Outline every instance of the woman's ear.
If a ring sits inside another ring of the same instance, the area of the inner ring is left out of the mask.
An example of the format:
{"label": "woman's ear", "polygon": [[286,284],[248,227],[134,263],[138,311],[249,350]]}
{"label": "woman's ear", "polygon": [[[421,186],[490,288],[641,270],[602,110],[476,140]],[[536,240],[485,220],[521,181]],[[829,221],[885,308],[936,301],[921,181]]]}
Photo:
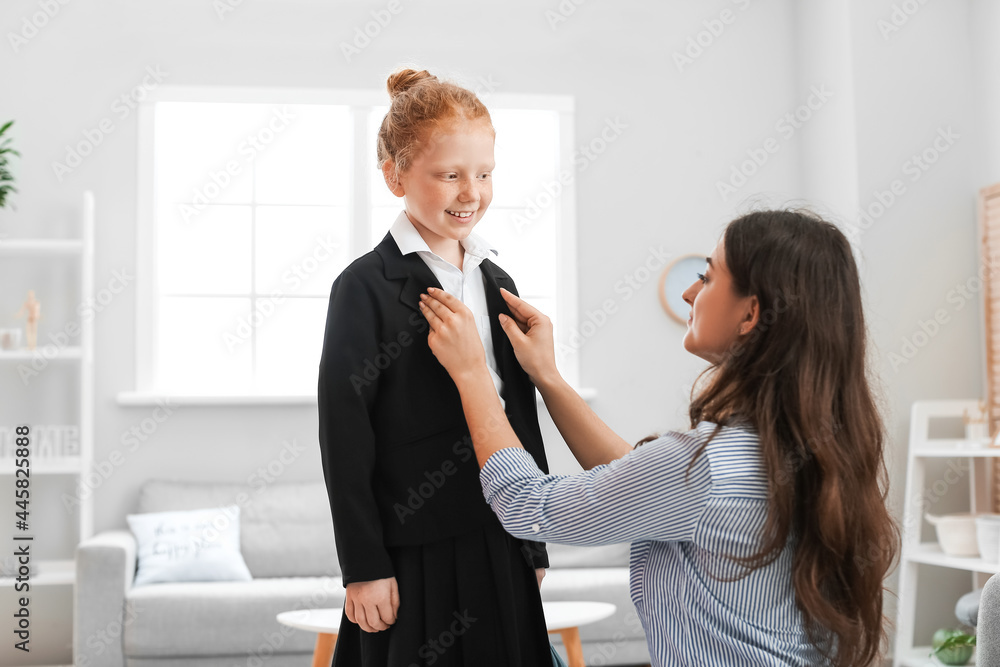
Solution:
{"label": "woman's ear", "polygon": [[398,178],[398,174],[394,160],[385,160],[382,165],[382,170],[385,182],[390,191],[397,197],[401,197],[405,194],[404,189]]}
{"label": "woman's ear", "polygon": [[747,302],[747,310],[740,325],[740,332],[742,336],[751,332],[757,324],[760,318],[760,310],[759,301],[756,295],[751,295]]}

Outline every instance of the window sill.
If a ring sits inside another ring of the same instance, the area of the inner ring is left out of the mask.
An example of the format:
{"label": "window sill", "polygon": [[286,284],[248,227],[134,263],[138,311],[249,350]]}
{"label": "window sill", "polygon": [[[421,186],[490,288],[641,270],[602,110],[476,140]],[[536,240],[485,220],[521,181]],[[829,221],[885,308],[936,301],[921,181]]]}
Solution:
{"label": "window sill", "polygon": [[259,406],[264,405],[285,406],[300,405],[307,406],[316,404],[316,395],[279,395],[257,394],[231,395],[206,395],[170,394],[155,392],[132,392],[119,392],[116,398],[118,405],[128,407],[138,407],[159,405],[163,403],[180,406],[203,406],[207,407],[222,406]]}
{"label": "window sill", "polygon": [[[162,393],[126,391],[118,393],[116,397],[117,405],[125,407],[140,407],[161,405],[165,403],[178,406],[202,406],[206,407],[227,406],[312,406],[316,405],[316,395],[276,395],[256,394],[234,395],[170,395]],[[594,388],[577,388],[577,391],[584,400],[589,402],[595,399],[598,393]],[[541,406],[543,402],[540,395],[536,390],[536,402]]]}

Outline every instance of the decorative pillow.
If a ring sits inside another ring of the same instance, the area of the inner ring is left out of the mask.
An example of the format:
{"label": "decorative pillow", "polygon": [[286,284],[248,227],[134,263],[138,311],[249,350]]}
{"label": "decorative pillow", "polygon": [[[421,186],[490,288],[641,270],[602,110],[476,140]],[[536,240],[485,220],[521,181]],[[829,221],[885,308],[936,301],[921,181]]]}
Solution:
{"label": "decorative pillow", "polygon": [[188,510],[237,504],[240,508],[240,550],[253,578],[304,576],[337,576],[341,574],[335,543],[329,496],[324,482],[280,482],[251,484],[208,482],[185,482],[161,480],[147,480],[141,487],[136,511],[140,513]]}
{"label": "decorative pillow", "polygon": [[187,511],[174,511],[126,515],[127,522],[137,541],[138,570],[134,582],[136,586],[155,583],[205,581],[250,581],[252,577],[240,552],[239,523],[239,505],[230,506]]}

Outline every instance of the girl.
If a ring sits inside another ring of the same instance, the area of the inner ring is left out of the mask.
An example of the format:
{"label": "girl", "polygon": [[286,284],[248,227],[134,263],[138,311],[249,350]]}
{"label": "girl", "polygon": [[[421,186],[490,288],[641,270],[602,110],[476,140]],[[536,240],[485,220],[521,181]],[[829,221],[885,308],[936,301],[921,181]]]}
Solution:
{"label": "girl", "polygon": [[510,537],[482,499],[474,453],[455,384],[427,347],[427,323],[419,312],[419,294],[431,285],[449,291],[473,313],[483,364],[505,418],[540,468],[546,469],[532,383],[518,364],[509,342],[496,324],[499,313],[510,313],[499,290],[516,291],[512,279],[489,258],[497,251],[472,231],[491,203],[495,135],[487,109],[473,93],[422,71],[404,70],[390,76],[386,85],[393,101],[378,133],[378,158],[387,186],[406,206],[379,245],[345,269],[332,287],[318,382],[319,438],[347,598],[333,665],[385,667],[485,665],[533,667],[552,664],[538,589],[547,560],[543,545]]}
{"label": "girl", "polygon": [[430,348],[455,379],[473,437],[484,494],[505,527],[516,536],[584,546],[632,541],[631,590],[656,665],[870,665],[877,661],[883,636],[883,580],[898,550],[898,532],[885,506],[884,428],[866,378],[865,328],[858,274],[849,242],[835,226],[802,212],[768,211],[749,214],[730,223],[708,261],[708,269],[683,295],[692,308],[684,348],[709,362],[708,381],[694,396],[690,407],[691,431],[647,439],[635,450],[609,429],[567,385],[555,369],[550,320],[513,294],[504,294],[514,317],[498,316],[520,362],[539,389],[554,421],[586,472],[573,476],[543,476],[509,427],[485,428],[504,418],[485,380],[479,345],[466,307],[440,290],[423,296],[422,310],[431,324]]}

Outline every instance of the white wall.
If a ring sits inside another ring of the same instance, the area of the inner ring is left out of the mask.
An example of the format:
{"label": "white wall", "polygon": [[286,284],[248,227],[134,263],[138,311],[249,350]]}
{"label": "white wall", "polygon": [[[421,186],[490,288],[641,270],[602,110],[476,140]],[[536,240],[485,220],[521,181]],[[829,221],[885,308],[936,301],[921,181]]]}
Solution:
{"label": "white wall", "polygon": [[[863,277],[877,370],[883,381],[892,451],[892,503],[902,508],[910,404],[917,399],[978,397],[983,393],[979,295],[962,307],[947,298],[949,290],[975,276],[978,264],[974,194],[982,184],[975,169],[981,146],[974,108],[969,6],[963,3],[926,3],[896,31],[883,36],[878,21],[892,18],[891,3],[852,2],[852,34],[856,87],[859,200],[862,208],[869,207],[894,179],[901,179],[907,189],[861,236]],[[971,589],[970,575],[927,567],[919,593],[916,638],[926,644],[936,627],[955,625],[953,607],[959,596]],[[932,146],[939,129],[951,127],[961,138],[917,179],[907,171],[907,161]],[[903,338],[912,340],[940,308],[948,320],[905,364]],[[967,509],[967,484],[958,484],[928,511],[939,513]],[[940,472],[931,470],[929,483],[940,477]],[[925,539],[933,539],[933,533],[925,529]],[[894,612],[894,599],[890,598],[888,609]]]}
{"label": "white wall", "polygon": [[[946,291],[973,274],[976,264],[974,191],[990,179],[999,180],[998,126],[992,128],[991,160],[986,159],[973,112],[974,90],[1000,72],[996,47],[975,47],[991,34],[963,3],[930,3],[886,42],[874,23],[891,12],[891,2],[831,2],[822,10],[786,0],[582,3],[552,30],[545,11],[558,11],[558,2],[409,2],[367,49],[347,63],[340,48],[384,3],[246,0],[220,21],[208,0],[66,4],[20,51],[0,45],[0,81],[4,81],[3,116],[17,119],[19,211],[0,213],[0,232],[14,236],[73,235],[72,212],[85,188],[96,191],[98,215],[96,285],[101,289],[117,270],[135,271],[136,123],[132,113],[61,183],[50,165],[111,111],[112,101],[139,83],[147,66],[160,66],[171,84],[382,88],[387,73],[401,63],[416,63],[436,73],[499,82],[498,91],[571,94],[577,98],[577,144],[589,143],[610,118],[628,124],[619,138],[577,178],[580,319],[611,297],[621,308],[582,348],[581,383],[598,391],[593,408],[629,441],[660,429],[684,427],[689,386],[704,364],[682,351],[683,328],[662,314],[652,278],[627,302],[614,285],[645,262],[649,246],[664,246],[670,253],[709,253],[725,223],[759,197],[776,204],[806,196],[845,219],[897,176],[908,155],[927,146],[939,126],[952,125],[963,138],[859,239],[877,368],[883,375],[892,437],[894,502],[900,501],[908,405],[917,398],[977,396],[981,393],[978,303],[952,314],[951,322],[913,360],[893,372],[885,357],[945,303]],[[121,526],[142,482],[150,478],[242,481],[275,458],[285,441],[295,439],[306,450],[281,476],[282,481],[320,479],[315,407],[180,408],[96,490],[96,530]],[[135,292],[131,284],[96,319],[97,347],[96,460],[122,449],[122,434],[151,415],[151,409],[119,407],[114,396],[133,387]],[[715,185],[770,136],[781,146],[736,194],[723,201]],[[825,83],[836,93],[792,138],[785,140],[774,127],[779,118],[807,101],[810,85]],[[733,19],[695,61],[679,70],[673,56],[725,9]],[[9,0],[0,9],[0,27],[16,31],[39,6],[34,0]],[[546,426],[553,460],[560,471],[573,468],[551,425]],[[15,293],[0,292],[0,313],[16,310],[26,278],[20,277]],[[52,299],[48,326],[57,329],[72,312]],[[978,0],[974,11],[997,24],[996,3]],[[940,596],[957,595],[968,582],[946,579]],[[18,395],[18,384],[3,379],[3,395]],[[52,548],[70,548],[53,527]],[[977,75],[972,64],[981,55],[989,57]],[[932,612],[919,628],[938,623]]]}
{"label": "white wall", "polygon": [[970,4],[970,16],[973,56],[972,68],[974,79],[975,108],[981,128],[980,140],[983,147],[980,157],[980,179],[983,185],[1000,182],[1000,88],[997,84],[997,74],[1000,70],[1000,42],[996,38],[997,30],[1000,26],[1000,3],[995,0],[973,0]]}

